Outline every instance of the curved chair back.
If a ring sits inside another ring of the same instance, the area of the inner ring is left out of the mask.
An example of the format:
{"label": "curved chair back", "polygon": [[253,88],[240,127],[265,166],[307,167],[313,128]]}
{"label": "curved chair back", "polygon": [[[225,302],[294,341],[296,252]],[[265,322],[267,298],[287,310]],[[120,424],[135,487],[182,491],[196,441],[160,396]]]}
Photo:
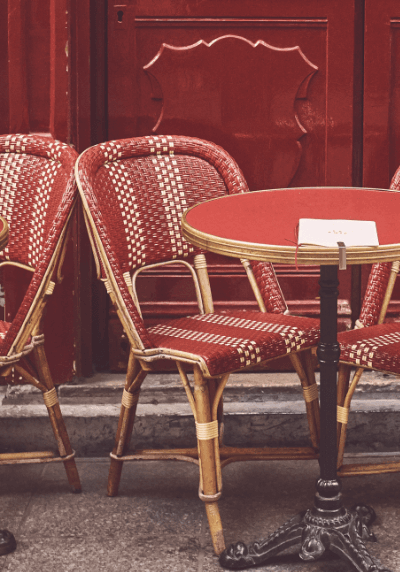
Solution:
{"label": "curved chair back", "polygon": [[0,355],[5,356],[21,349],[31,334],[40,316],[37,308],[43,301],[44,293],[51,280],[57,258],[59,254],[67,220],[71,215],[72,206],[77,194],[73,173],[73,167],[78,154],[67,145],[47,137],[31,135],[0,135],[0,215],[7,220],[9,227],[9,238],[7,246],[0,254],[0,265],[14,264],[33,271],[33,276],[20,308],[0,344]]}
{"label": "curved chair back", "polygon": [[[202,252],[187,242],[181,234],[180,219],[186,209],[200,202],[227,194],[248,192],[248,186],[236,162],[219,146],[199,139],[180,136],[149,136],[140,138],[113,141],[98,145],[87,150],[80,156],[76,166],[76,177],[82,197],[90,235],[100,258],[98,267],[114,293],[119,311],[124,315],[128,330],[133,330],[137,333],[130,341],[140,348],[152,347],[139,311],[132,301],[132,273],[137,269],[154,264],[182,260]],[[273,269],[269,281],[276,282]]]}

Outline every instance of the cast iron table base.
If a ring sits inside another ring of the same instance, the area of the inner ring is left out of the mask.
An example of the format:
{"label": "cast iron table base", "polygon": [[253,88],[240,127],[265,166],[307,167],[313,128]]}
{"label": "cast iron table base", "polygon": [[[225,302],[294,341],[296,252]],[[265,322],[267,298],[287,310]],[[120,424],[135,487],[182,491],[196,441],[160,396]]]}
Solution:
{"label": "cast iron table base", "polygon": [[7,554],[15,550],[16,548],[16,541],[12,533],[7,530],[0,530],[0,556],[6,555]]}
{"label": "cast iron table base", "polygon": [[268,559],[289,547],[297,544],[301,545],[300,557],[306,561],[317,561],[327,549],[353,565],[357,572],[391,572],[386,568],[379,567],[367,551],[364,541],[376,538],[369,532],[368,525],[374,520],[375,514],[371,507],[361,506],[350,512],[344,508],[340,492],[341,484],[337,476],[337,432],[336,395],[337,369],[340,353],[340,347],[337,341],[337,311],[338,285],[337,266],[320,265],[320,339],[317,352],[320,368],[320,406],[321,410],[320,441],[320,477],[317,482],[314,507],[303,514],[293,518],[264,540],[259,542],[254,542],[248,546],[241,542],[232,545],[220,555],[220,565],[230,569],[242,569],[265,563]]}
{"label": "cast iron table base", "polygon": [[328,550],[340,556],[342,560],[349,562],[359,572],[392,572],[386,568],[379,567],[369,554],[364,543],[366,540],[376,541],[375,537],[370,531],[368,526],[375,520],[375,513],[371,507],[363,505],[355,507],[351,512],[343,508],[332,511],[325,511],[317,507],[293,518],[286,523],[264,540],[247,545],[241,542],[232,545],[220,555],[220,565],[226,568],[238,570],[264,564],[267,560],[294,545],[301,545],[299,557],[305,561],[316,561]]}

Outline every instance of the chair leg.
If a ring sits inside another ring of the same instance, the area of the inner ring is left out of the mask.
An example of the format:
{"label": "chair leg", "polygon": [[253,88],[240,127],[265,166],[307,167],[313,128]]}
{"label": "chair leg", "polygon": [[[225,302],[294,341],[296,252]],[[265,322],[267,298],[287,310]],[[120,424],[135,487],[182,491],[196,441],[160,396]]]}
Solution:
{"label": "chair leg", "polygon": [[[125,385],[121,404],[121,408],[118,426],[113,451],[113,455],[120,457],[124,455],[128,449],[132,434],[134,423],[136,410],[141,386],[147,374],[142,368],[139,362],[130,351]],[[110,463],[107,492],[107,496],[116,496],[118,493],[123,465],[123,461],[112,457]]]}
{"label": "chair leg", "polygon": [[[300,380],[303,390],[303,396],[305,400],[307,416],[312,446],[317,450],[319,446],[319,416],[318,393],[317,386],[315,382],[315,377],[311,365],[311,355],[310,353],[307,370],[308,369],[307,375],[300,358],[299,354],[294,353],[289,355],[291,361]],[[309,374],[313,374],[313,378],[309,379]]]}
{"label": "chair leg", "polygon": [[364,370],[362,367],[357,368],[346,394],[346,385],[350,376],[351,366],[342,363],[339,368],[338,385],[338,456],[337,465],[339,469],[343,464],[344,448],[346,443],[347,429],[347,423],[349,415],[351,400],[362,375]]}
{"label": "chair leg", "polygon": [[[39,345],[33,351],[33,353],[40,381],[46,386],[47,391],[43,393],[43,398],[48,411],[49,417],[61,457],[72,455],[73,452],[58,401],[43,345]],[[74,457],[63,462],[69,483],[73,492],[81,492],[82,488]]]}
{"label": "chair leg", "polygon": [[215,447],[215,441],[218,437],[218,421],[212,422],[210,399],[207,380],[203,376],[199,367],[194,366],[194,396],[196,407],[196,430],[199,454],[200,474],[200,484],[199,497],[204,501],[212,540],[215,552],[218,556],[225,549],[225,545],[221,520],[218,505],[218,500],[221,494],[218,490],[217,473],[216,466],[217,458]]}
{"label": "chair leg", "polygon": [[[338,408],[343,407],[347,393],[348,393],[351,370],[352,366],[345,364],[340,364],[338,372],[337,395],[337,402]],[[341,433],[342,431],[342,423],[338,420],[337,426],[337,430],[338,446],[339,447]]]}

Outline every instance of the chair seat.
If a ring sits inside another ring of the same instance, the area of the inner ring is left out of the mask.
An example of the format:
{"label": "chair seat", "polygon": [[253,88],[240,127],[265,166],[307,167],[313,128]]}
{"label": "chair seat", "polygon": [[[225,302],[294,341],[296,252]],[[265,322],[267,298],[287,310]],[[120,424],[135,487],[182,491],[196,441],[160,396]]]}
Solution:
{"label": "chair seat", "polygon": [[245,311],[207,314],[172,320],[148,329],[150,339],[157,348],[193,354],[203,359],[211,376],[219,375],[246,367],[315,345],[319,339],[319,320],[301,317]]}
{"label": "chair seat", "polygon": [[387,371],[394,373],[400,373],[400,323],[387,323],[353,330],[344,332],[338,334],[338,339],[341,348],[340,361],[356,365],[356,366],[370,368]]}

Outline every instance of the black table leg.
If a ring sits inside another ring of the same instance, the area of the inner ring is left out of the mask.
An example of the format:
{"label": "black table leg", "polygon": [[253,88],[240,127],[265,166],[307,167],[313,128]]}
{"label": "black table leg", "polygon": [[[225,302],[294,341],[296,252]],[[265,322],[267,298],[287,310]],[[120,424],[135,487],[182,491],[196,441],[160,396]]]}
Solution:
{"label": "black table leg", "polygon": [[244,569],[264,563],[273,556],[294,545],[300,545],[300,558],[306,561],[315,561],[328,549],[352,565],[359,572],[391,572],[387,569],[379,567],[369,554],[363,541],[376,539],[368,528],[375,518],[374,510],[367,506],[359,506],[350,511],[344,508],[340,491],[341,484],[337,477],[337,436],[336,399],[337,366],[340,353],[340,348],[337,339],[337,303],[338,291],[337,266],[323,265],[320,270],[321,334],[317,352],[320,365],[320,395],[321,417],[320,458],[320,477],[317,482],[313,508],[293,518],[264,540],[254,542],[249,545],[239,542],[232,545],[220,555],[220,566],[231,569]]}
{"label": "black table leg", "polygon": [[3,529],[5,530],[0,530],[0,556],[6,555],[7,554],[15,550],[16,548],[16,541],[12,533],[7,530]]}

